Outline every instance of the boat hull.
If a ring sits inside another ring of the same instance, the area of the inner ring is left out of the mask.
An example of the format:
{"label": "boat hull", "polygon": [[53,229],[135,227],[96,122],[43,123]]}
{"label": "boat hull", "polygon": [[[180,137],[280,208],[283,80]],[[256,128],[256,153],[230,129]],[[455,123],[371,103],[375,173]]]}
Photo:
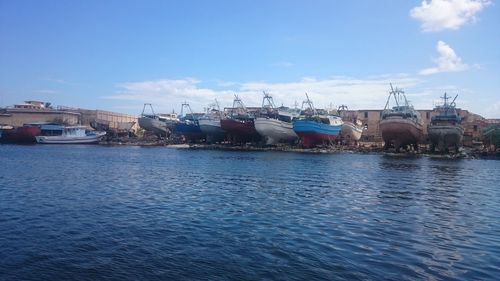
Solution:
{"label": "boat hull", "polygon": [[254,121],[256,131],[263,137],[266,139],[266,144],[270,145],[275,144],[281,142],[293,142],[297,140],[298,136],[293,129],[293,124],[285,122],[280,120],[269,118],[256,118]]}
{"label": "boat hull", "polygon": [[23,126],[21,127],[11,129],[3,130],[1,135],[0,142],[4,143],[23,144],[36,143],[36,136],[40,135],[41,131],[40,127],[36,126]]}
{"label": "boat hull", "polygon": [[178,123],[175,127],[175,131],[176,133],[181,135],[188,141],[197,141],[204,138],[205,134],[200,129],[199,125],[195,124]]}
{"label": "boat hull", "polygon": [[389,117],[391,118],[384,119],[380,121],[379,128],[386,147],[393,145],[397,149],[403,146],[408,145],[415,145],[419,143],[422,139],[423,135],[422,125],[412,120],[398,117]]}
{"label": "boat hull", "polygon": [[36,139],[37,143],[42,144],[95,144],[99,142],[102,137],[107,133],[104,132],[99,132],[101,133],[97,133],[89,135],[77,137],[59,136],[37,136]]}
{"label": "boat hull", "polygon": [[254,125],[254,121],[252,120],[225,119],[221,119],[221,128],[227,132],[228,136],[232,141],[237,142],[255,142],[260,141],[261,137],[256,130]]}
{"label": "boat hull", "polygon": [[221,125],[220,119],[213,119],[215,120],[207,119],[199,119],[198,122],[199,122],[199,126],[201,130],[207,137],[207,141],[210,142],[215,142],[224,140],[226,133],[222,128]]}
{"label": "boat hull", "polygon": [[297,120],[293,122],[293,128],[295,132],[299,137],[302,145],[306,147],[310,147],[322,144],[330,144],[336,140],[340,133],[342,125],[330,125],[309,120]]}
{"label": "boat hull", "polygon": [[159,136],[165,136],[170,133],[170,130],[166,122],[161,121],[156,119],[144,117],[139,117],[138,120],[139,126],[143,129],[147,131],[153,132],[155,134]]}
{"label": "boat hull", "polygon": [[341,135],[344,140],[348,142],[350,141],[354,141],[356,142],[360,140],[362,135],[363,129],[363,127],[359,126],[357,126],[353,123],[345,120],[341,130]]}
{"label": "boat hull", "polygon": [[457,149],[462,145],[462,141],[464,132],[464,128],[462,126],[450,125],[440,125],[436,126],[429,126],[428,131],[429,140],[431,144],[431,150],[434,150],[434,148],[438,148],[439,151],[443,151],[449,148],[449,147],[453,147]]}

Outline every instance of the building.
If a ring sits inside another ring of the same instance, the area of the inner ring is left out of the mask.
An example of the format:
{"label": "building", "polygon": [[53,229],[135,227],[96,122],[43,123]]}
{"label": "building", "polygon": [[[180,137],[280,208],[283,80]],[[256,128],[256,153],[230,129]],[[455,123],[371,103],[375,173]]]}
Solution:
{"label": "building", "polygon": [[68,125],[83,125],[112,133],[121,133],[136,132],[138,128],[138,117],[125,114],[100,110],[92,110],[66,107],[60,106],[56,108],[52,107],[49,103],[38,101],[26,101],[21,104],[16,104],[12,107],[0,109],[0,125],[6,125],[16,127],[31,123],[60,123]]}
{"label": "building", "polygon": [[49,122],[58,123],[62,123],[70,125],[75,125],[79,123],[80,113],[73,111],[64,111],[52,108],[49,103],[45,103],[37,101],[27,101],[22,104],[17,104],[11,107],[0,109],[0,125],[7,125],[15,127],[22,126],[29,123]]}

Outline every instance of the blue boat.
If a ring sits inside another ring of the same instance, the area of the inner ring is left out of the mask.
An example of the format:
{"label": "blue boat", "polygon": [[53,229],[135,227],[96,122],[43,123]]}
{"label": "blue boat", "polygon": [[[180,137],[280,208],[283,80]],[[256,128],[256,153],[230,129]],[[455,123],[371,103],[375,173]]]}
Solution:
{"label": "blue boat", "polygon": [[340,133],[342,128],[343,122],[340,116],[330,114],[327,112],[317,112],[306,93],[307,99],[303,104],[307,104],[309,108],[305,110],[301,116],[293,122],[293,130],[301,138],[301,144],[306,147],[310,147],[322,144],[331,144],[336,140]]}
{"label": "blue boat", "polygon": [[[205,134],[201,131],[198,120],[198,116],[192,112],[190,107],[188,103],[183,103],[181,109],[181,118],[180,122],[175,125],[174,132],[184,137],[186,141],[196,142],[204,138]],[[185,106],[190,112],[189,114],[183,115]]]}

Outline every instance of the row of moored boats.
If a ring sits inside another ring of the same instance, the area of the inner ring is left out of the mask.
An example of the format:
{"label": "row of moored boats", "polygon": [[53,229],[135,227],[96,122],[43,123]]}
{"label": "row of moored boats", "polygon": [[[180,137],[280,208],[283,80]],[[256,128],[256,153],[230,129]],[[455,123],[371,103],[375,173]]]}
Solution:
{"label": "row of moored boats", "polygon": [[[217,101],[211,105],[205,114],[193,113],[186,102],[182,106],[180,118],[175,114],[155,114],[150,103],[144,106],[142,115],[139,119],[139,124],[143,129],[154,132],[160,136],[169,136],[175,134],[183,136],[186,141],[193,142],[204,140],[210,142],[229,141],[233,143],[264,142],[269,145],[281,143],[299,143],[305,147],[335,143],[340,137],[344,142],[355,143],[360,140],[364,129],[363,125],[354,112],[349,112],[346,106],[342,106],[335,110],[316,109],[307,94],[301,109],[296,108],[276,107],[271,96],[264,92],[262,106],[256,110],[248,110],[236,94],[233,103],[233,107],[228,110],[220,111]],[[418,148],[418,144],[425,140],[422,117],[408,101],[403,90],[391,86],[391,90],[385,107],[382,112],[378,129],[385,143],[385,148],[394,148],[398,151],[402,148]],[[437,115],[433,117],[428,128],[428,137],[432,150],[437,149],[444,151],[451,147],[457,150],[461,144],[464,130],[461,124],[462,119],[457,113],[454,100],[448,103],[449,98],[445,93],[443,105],[436,107]],[[152,114],[145,114],[145,110],[149,104]]]}
{"label": "row of moored boats", "polygon": [[[177,118],[176,114],[155,115],[151,108],[152,114],[145,114],[144,111],[149,104],[146,104],[138,123],[143,129],[155,132],[159,135],[167,136],[171,134],[182,135],[186,141],[194,142],[202,140],[213,143],[227,140],[233,143],[264,142],[269,145],[281,143],[295,143],[300,140],[301,144],[307,147],[325,143],[334,143],[340,136],[353,141],[359,141],[363,130],[361,122],[350,118],[346,106],[336,110],[317,110],[308,96],[301,109],[275,106],[272,96],[264,92],[262,106],[257,110],[249,110],[236,94],[232,108],[228,111],[220,111],[217,101],[211,105],[205,114],[192,113],[188,104],[184,103],[181,110],[181,118]],[[185,109],[188,114],[183,114]]]}
{"label": "row of moored boats", "polygon": [[[162,137],[181,136],[188,142],[206,141],[210,143],[227,141],[233,143],[264,143],[271,145],[282,143],[299,144],[306,147],[335,143],[340,139],[345,143],[358,143],[364,130],[364,126],[355,113],[342,106],[334,110],[316,109],[307,94],[301,108],[276,107],[270,94],[264,93],[261,107],[248,109],[236,94],[232,108],[221,111],[216,100],[205,113],[193,113],[188,103],[182,104],[180,118],[175,114],[155,114],[151,104],[145,104],[141,115],[138,120],[140,127]],[[458,115],[455,105],[455,99],[448,103],[449,98],[445,92],[443,104],[435,108],[437,115],[433,116],[427,130],[428,135],[424,136],[423,122],[419,112],[409,103],[403,91],[397,88],[393,89],[391,84],[391,90],[380,119],[379,130],[387,148],[393,147],[397,150],[404,148],[416,148],[428,137],[431,150],[445,151],[453,147],[457,152],[461,145],[464,131],[461,125],[462,118]],[[69,126],[53,123],[33,123],[15,128],[0,128],[0,142],[23,143],[63,144],[98,143],[106,133],[97,131],[89,131],[83,126]],[[148,105],[152,113],[145,113]]]}

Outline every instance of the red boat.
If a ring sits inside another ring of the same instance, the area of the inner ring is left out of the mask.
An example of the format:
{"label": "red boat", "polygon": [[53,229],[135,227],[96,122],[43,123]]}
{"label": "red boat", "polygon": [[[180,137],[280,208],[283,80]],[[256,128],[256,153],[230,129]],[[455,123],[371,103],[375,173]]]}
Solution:
{"label": "red boat", "polygon": [[227,132],[228,139],[233,142],[243,143],[248,142],[257,142],[261,140],[260,134],[256,131],[254,123],[254,116],[250,114],[245,106],[239,97],[236,94],[233,103],[233,107],[228,119],[221,119],[221,128]]}
{"label": "red boat", "polygon": [[20,143],[18,144],[27,143],[36,143],[36,136],[41,135],[41,130],[39,126],[31,125],[24,125],[24,126],[11,129],[3,130],[1,135],[0,142],[5,143]]}
{"label": "red boat", "polygon": [[219,122],[221,122],[221,128],[227,132],[229,139],[235,142],[255,142],[259,141],[261,137],[258,133],[255,128],[253,119],[242,119],[230,118],[228,119],[223,119]]}

